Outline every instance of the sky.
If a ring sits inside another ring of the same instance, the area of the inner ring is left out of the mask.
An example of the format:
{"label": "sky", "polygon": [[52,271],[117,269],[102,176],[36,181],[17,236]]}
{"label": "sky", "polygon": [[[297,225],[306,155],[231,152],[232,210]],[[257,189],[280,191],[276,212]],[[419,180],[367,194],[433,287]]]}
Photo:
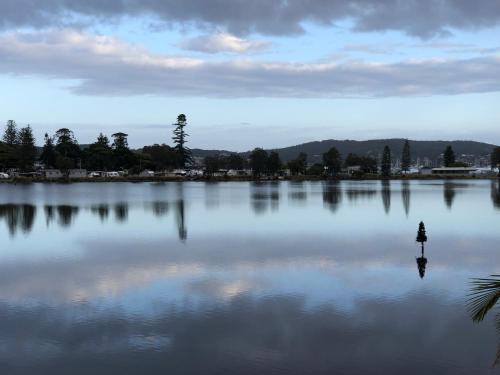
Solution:
{"label": "sky", "polygon": [[129,144],[134,147],[157,143],[171,144],[172,124],[180,112],[187,115],[190,147],[244,151],[256,147],[275,148],[324,139],[348,139],[403,138],[433,140],[469,139],[500,145],[500,1],[493,0],[182,0],[0,0],[0,124],[12,118],[21,126],[31,124],[40,145],[45,132],[52,134],[62,126],[72,129],[80,143],[93,143],[100,131],[108,135],[120,131],[129,133]]}

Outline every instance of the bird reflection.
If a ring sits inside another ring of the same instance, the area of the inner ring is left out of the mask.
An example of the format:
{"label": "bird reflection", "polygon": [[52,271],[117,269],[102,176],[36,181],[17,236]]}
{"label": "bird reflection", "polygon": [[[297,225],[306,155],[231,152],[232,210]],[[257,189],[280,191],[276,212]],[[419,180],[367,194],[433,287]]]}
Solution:
{"label": "bird reflection", "polygon": [[335,181],[331,182],[327,182],[323,184],[323,202],[324,206],[329,208],[333,213],[337,210],[342,200],[342,192],[339,185],[339,182]]}
{"label": "bird reflection", "polygon": [[452,182],[445,182],[443,186],[444,188],[444,199],[446,206],[450,209],[452,208],[453,202],[455,198],[456,193],[455,186]]}
{"label": "bird reflection", "polygon": [[0,218],[5,219],[10,235],[15,235],[18,230],[20,230],[25,233],[30,232],[33,226],[36,214],[36,206],[28,204],[2,204],[0,207]]}
{"label": "bird reflection", "polygon": [[403,181],[402,184],[402,190],[401,190],[403,205],[405,211],[406,217],[408,217],[410,208],[410,183],[407,181]]}
{"label": "bird reflection", "polygon": [[496,180],[498,181],[492,181],[491,184],[491,199],[493,204],[495,208],[500,209],[500,180]]}
{"label": "bird reflection", "polygon": [[391,200],[391,190],[390,181],[388,180],[382,180],[381,183],[382,183],[382,187],[381,191],[382,199],[383,204],[385,213],[389,214],[390,210]]}
{"label": "bird reflection", "polygon": [[[488,278],[474,278],[471,282],[472,285],[467,306],[472,320],[476,323],[482,322],[490,310],[495,307],[500,297],[500,275],[492,275]],[[497,346],[497,351],[493,366],[497,366],[500,362],[500,340]],[[495,324],[498,336],[500,336],[500,314],[497,312],[495,319]]]}
{"label": "bird reflection", "polygon": [[425,226],[422,220],[419,224],[416,240],[418,242],[421,244],[421,256],[416,258],[416,261],[420,278],[422,278],[422,280],[425,275],[425,273],[427,262],[427,258],[425,258],[424,253],[424,243],[427,242],[427,238]]}

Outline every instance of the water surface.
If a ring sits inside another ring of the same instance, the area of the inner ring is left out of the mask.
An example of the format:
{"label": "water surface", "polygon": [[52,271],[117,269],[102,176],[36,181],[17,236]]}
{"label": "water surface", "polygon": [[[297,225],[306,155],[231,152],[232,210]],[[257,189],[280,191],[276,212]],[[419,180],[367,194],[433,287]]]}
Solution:
{"label": "water surface", "polygon": [[[120,183],[0,185],[0,370],[2,374],[384,374],[486,374],[500,371],[494,365],[500,336],[496,331],[493,311],[483,322],[474,324],[466,307],[472,278],[500,274],[500,189],[497,181],[411,181],[219,183]],[[420,245],[415,241],[419,222],[424,220],[429,241],[425,244],[426,269],[418,269],[417,258],[422,257]]]}

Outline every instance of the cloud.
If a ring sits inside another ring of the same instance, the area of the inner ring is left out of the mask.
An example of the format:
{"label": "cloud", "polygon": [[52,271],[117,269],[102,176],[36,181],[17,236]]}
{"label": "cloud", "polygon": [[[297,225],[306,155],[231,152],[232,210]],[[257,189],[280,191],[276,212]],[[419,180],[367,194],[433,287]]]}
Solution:
{"label": "cloud", "polygon": [[141,47],[125,43],[117,39],[105,36],[96,36],[69,30],[32,33],[9,33],[0,36],[0,73],[75,80],[79,83],[69,88],[75,93],[86,95],[126,96],[137,95],[182,96],[231,98],[256,97],[325,98],[448,95],[500,91],[500,57],[493,55],[464,59],[440,59],[408,60],[395,63],[383,63],[363,61],[297,63],[278,61],[259,61],[248,59],[232,59],[214,62],[198,59],[154,54]]}
{"label": "cloud", "polygon": [[182,41],[178,46],[183,49],[207,53],[215,53],[226,52],[241,53],[261,51],[269,47],[270,43],[262,41],[256,41],[246,40],[227,33],[215,33],[215,34],[199,36]]}
{"label": "cloud", "polygon": [[12,29],[20,27],[30,27],[41,28],[51,26],[66,26],[78,23],[107,23],[120,20],[125,17],[145,17],[162,26],[178,25],[217,29],[224,29],[228,32],[239,35],[254,33],[273,35],[287,35],[304,33],[303,24],[307,22],[321,25],[330,26],[340,21],[348,20],[353,23],[353,31],[378,31],[397,30],[413,36],[424,38],[449,34],[452,29],[472,30],[497,26],[500,21],[500,3],[496,0],[405,0],[339,0],[335,1],[313,0],[282,0],[278,1],[258,0],[249,1],[245,0],[116,0],[112,1],[90,0],[2,0],[0,4],[0,29]]}

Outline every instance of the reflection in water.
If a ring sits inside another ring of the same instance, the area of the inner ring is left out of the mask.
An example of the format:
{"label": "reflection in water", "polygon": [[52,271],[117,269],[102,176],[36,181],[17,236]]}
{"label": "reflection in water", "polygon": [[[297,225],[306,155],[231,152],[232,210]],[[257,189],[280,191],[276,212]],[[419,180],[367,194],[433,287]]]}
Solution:
{"label": "reflection in water", "polygon": [[153,214],[157,217],[162,217],[167,215],[169,210],[169,203],[164,201],[154,201],[156,202],[152,202],[151,206]]}
{"label": "reflection in water", "polygon": [[425,275],[427,260],[424,255],[424,243],[427,242],[427,238],[425,226],[423,222],[420,222],[417,234],[416,241],[420,243],[421,245],[421,256],[416,258],[417,265],[420,278],[423,278]]}
{"label": "reflection in water", "polygon": [[409,181],[403,181],[402,184],[402,190],[401,190],[403,205],[405,212],[406,216],[408,217],[410,209],[410,185]]}
{"label": "reflection in water", "polygon": [[128,217],[128,210],[129,212],[128,204],[123,202],[120,202],[114,206],[115,220],[118,222],[123,223],[127,221]]}
{"label": "reflection in water", "polygon": [[491,199],[493,204],[495,208],[500,209],[500,181],[498,178],[497,181],[492,181],[491,184]]}
{"label": "reflection in water", "polygon": [[382,180],[381,183],[382,183],[382,187],[381,191],[382,199],[383,204],[385,213],[389,214],[391,202],[391,190],[390,181],[388,180]]}
{"label": "reflection in water", "polygon": [[291,181],[289,184],[289,188],[290,190],[288,194],[288,198],[292,201],[303,204],[307,199],[307,187],[304,181]]}
{"label": "reflection in water", "polygon": [[377,193],[377,191],[373,189],[356,189],[348,188],[346,191],[346,195],[349,201],[355,201],[361,198],[362,199],[371,199],[375,197]]}
{"label": "reflection in water", "polygon": [[69,227],[73,222],[75,217],[79,211],[79,207],[75,206],[65,205],[58,205],[54,206],[48,205],[44,207],[46,220],[46,224],[49,225],[55,218],[55,213],[57,213],[57,220],[58,224],[62,227]]}
{"label": "reflection in water", "polygon": [[446,181],[443,185],[444,191],[444,200],[446,205],[450,210],[452,207],[453,203],[456,194],[455,185],[453,182]]}
{"label": "reflection in water", "polygon": [[36,212],[36,206],[28,204],[2,204],[0,207],[0,218],[5,219],[10,235],[15,235],[19,229],[23,232],[27,233],[32,229],[35,218]]}
{"label": "reflection in water", "polygon": [[324,206],[329,208],[333,213],[337,210],[342,200],[342,192],[339,185],[339,181],[335,181],[331,182],[325,182],[323,185],[323,202]]}
{"label": "reflection in water", "polygon": [[176,220],[178,232],[179,239],[184,242],[187,238],[187,229],[185,223],[185,207],[184,200],[180,200],[176,202]]}
{"label": "reflection in water", "polygon": [[109,205],[107,204],[98,204],[100,205],[95,205],[91,207],[91,212],[98,215],[101,221],[105,221],[108,218],[109,214]]}
{"label": "reflection in water", "polygon": [[280,185],[273,182],[269,183],[263,182],[255,182],[250,185],[250,199],[252,208],[254,213],[259,214],[265,213],[269,208],[273,211],[277,211],[279,209],[280,191]]}
{"label": "reflection in water", "polygon": [[[473,321],[477,323],[482,322],[488,313],[497,303],[500,298],[500,275],[491,275],[490,278],[476,278],[471,281],[472,286],[468,303],[468,309]],[[496,313],[495,323],[497,332],[497,336],[500,336],[500,314]],[[494,366],[497,366],[500,362],[500,340],[497,345],[497,351]]]}

